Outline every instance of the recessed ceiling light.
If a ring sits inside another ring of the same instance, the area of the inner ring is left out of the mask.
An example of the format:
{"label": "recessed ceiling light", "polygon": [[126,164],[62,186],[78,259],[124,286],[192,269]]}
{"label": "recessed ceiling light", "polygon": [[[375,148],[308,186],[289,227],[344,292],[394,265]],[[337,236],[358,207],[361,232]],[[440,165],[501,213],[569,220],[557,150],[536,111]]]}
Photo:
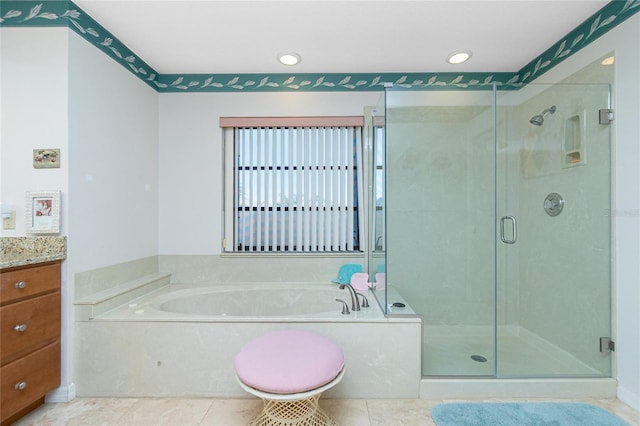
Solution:
{"label": "recessed ceiling light", "polygon": [[301,56],[298,54],[294,52],[286,52],[284,53],[280,53],[277,55],[278,61],[285,65],[294,65],[298,64],[301,60]]}
{"label": "recessed ceiling light", "polygon": [[615,60],[616,59],[612,56],[611,56],[602,60],[601,64],[604,65],[610,65],[614,64]]}
{"label": "recessed ceiling light", "polygon": [[447,62],[451,64],[458,64],[462,63],[466,61],[472,56],[472,51],[468,51],[464,50],[466,51],[458,51],[451,54],[447,57]]}

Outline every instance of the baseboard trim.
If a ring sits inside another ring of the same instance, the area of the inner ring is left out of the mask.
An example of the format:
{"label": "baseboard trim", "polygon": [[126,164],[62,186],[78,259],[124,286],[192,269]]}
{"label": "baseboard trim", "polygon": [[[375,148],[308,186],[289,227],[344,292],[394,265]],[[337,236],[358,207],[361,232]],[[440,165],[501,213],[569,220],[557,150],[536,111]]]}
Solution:
{"label": "baseboard trim", "polygon": [[640,411],[640,395],[637,394],[627,389],[622,387],[618,387],[617,394],[617,398],[637,411]]}
{"label": "baseboard trim", "polygon": [[76,387],[74,383],[72,383],[66,386],[62,386],[48,393],[45,398],[45,403],[55,403],[68,402],[76,398]]}
{"label": "baseboard trim", "polygon": [[523,397],[534,398],[615,398],[617,391],[617,381],[611,378],[575,379],[477,379],[460,377],[462,378],[422,378],[420,388],[420,399],[493,398]]}

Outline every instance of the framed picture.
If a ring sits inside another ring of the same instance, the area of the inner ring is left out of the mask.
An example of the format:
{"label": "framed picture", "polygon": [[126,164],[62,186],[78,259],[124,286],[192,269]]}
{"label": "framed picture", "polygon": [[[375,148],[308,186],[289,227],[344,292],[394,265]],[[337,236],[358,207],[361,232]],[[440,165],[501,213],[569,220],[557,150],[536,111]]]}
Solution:
{"label": "framed picture", "polygon": [[55,234],[60,232],[60,191],[31,191],[27,192],[26,209],[26,232],[33,234]]}

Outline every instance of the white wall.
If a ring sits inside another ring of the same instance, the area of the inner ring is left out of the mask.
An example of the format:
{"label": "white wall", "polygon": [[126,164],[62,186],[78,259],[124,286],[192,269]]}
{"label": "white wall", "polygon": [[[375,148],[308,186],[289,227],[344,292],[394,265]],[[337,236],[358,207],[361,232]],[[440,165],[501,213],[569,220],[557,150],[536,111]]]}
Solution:
{"label": "white wall", "polygon": [[73,273],[156,255],[158,242],[158,94],[127,70],[74,33],[70,31],[69,94],[70,98],[69,113],[70,162],[69,169],[70,207],[69,251]]}
{"label": "white wall", "polygon": [[[1,199],[17,207],[16,229],[3,231],[2,236],[25,236],[25,192],[29,190],[62,190],[62,235],[73,235],[69,242],[69,252],[78,247],[74,254],[75,267],[79,270],[90,269],[157,254],[157,146],[158,134],[157,93],[121,66],[66,28],[4,28],[0,29],[2,47],[1,146]],[[59,148],[61,152],[61,169],[33,169],[32,164],[32,150],[37,148]]]}
{"label": "white wall", "polygon": [[619,381],[618,398],[640,411],[640,315],[640,248],[640,119],[640,15],[637,14],[541,77],[540,82],[556,82],[610,52],[615,52],[615,81],[613,103],[615,118],[613,123],[614,143],[613,209],[612,213],[614,230],[613,252],[614,266],[613,276],[614,288],[614,339],[616,343],[616,371],[613,376]]}
{"label": "white wall", "polygon": [[[1,82],[1,171],[1,201],[13,204],[16,209],[16,230],[2,230],[2,236],[13,237],[25,236],[25,192],[31,190],[61,190],[61,235],[68,235],[69,225],[69,202],[68,179],[69,151],[68,116],[69,94],[68,43],[69,31],[65,28],[0,28],[2,73]],[[69,291],[68,262],[62,264],[62,368],[61,372],[62,390],[61,401],[69,398],[69,348],[71,336],[69,307],[71,298]],[[60,148],[60,169],[33,169],[33,149],[39,148]]]}
{"label": "white wall", "polygon": [[365,106],[375,105],[381,95],[377,92],[355,93],[300,93],[160,94],[160,125],[159,162],[160,166],[159,253],[188,255],[199,254],[218,255],[221,251],[222,229],[222,133],[219,127],[219,117],[224,116],[352,115],[363,115]]}
{"label": "white wall", "polygon": [[[158,118],[157,93],[117,63],[74,33],[69,30],[69,116],[68,120],[69,136],[69,220],[67,269],[68,277],[68,296],[63,303],[63,333],[69,340],[63,347],[63,387],[73,384],[73,302],[74,274],[85,271],[157,255],[158,168],[157,163]],[[73,389],[67,393],[73,397]],[[57,399],[65,400],[61,394]]]}
{"label": "white wall", "polygon": [[[68,119],[68,30],[64,28],[13,28],[1,27],[0,31],[1,39],[0,46],[2,70],[1,79],[1,119],[0,178],[1,184],[0,201],[14,205],[16,212],[16,230],[0,230],[2,236],[11,237],[25,236],[25,208],[26,190],[62,190],[61,221],[62,235],[66,235],[68,227],[67,188],[69,152],[67,123]],[[61,169],[33,169],[33,148],[57,148],[61,150]]]}

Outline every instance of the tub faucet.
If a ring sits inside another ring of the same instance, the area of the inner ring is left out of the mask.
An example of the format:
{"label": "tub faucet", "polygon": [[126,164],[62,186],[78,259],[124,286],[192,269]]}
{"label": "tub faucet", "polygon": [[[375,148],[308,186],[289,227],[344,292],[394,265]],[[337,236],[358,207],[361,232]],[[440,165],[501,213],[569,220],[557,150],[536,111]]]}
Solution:
{"label": "tub faucet", "polygon": [[347,303],[344,300],[336,298],[335,300],[341,303],[342,303],[342,311],[341,313],[345,315],[349,315],[350,313]]}
{"label": "tub faucet", "polygon": [[364,308],[369,308],[370,306],[368,300],[364,294],[359,292],[356,292],[356,296],[361,296],[363,300],[362,299],[361,307]]}
{"label": "tub faucet", "polygon": [[358,298],[354,289],[350,284],[341,284],[339,288],[341,289],[345,289],[345,288],[349,291],[351,299],[352,305],[352,310],[355,311],[360,311],[360,304]]}

